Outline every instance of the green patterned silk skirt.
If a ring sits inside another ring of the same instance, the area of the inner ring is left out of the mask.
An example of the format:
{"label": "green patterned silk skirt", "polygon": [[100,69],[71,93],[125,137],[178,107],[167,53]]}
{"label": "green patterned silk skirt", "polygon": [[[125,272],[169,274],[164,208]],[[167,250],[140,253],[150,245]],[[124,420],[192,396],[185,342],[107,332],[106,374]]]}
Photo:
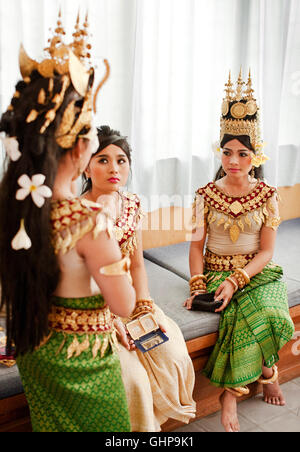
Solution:
{"label": "green patterned silk skirt", "polygon": [[110,311],[105,305],[102,295],[85,298],[69,299],[54,297],[52,310],[49,316],[50,336],[35,351],[18,357],[17,362],[26,396],[30,409],[33,431],[38,432],[130,432],[130,422],[125,391],[122,380],[120,363],[115,347],[115,338]]}
{"label": "green patterned silk skirt", "polygon": [[[279,360],[278,351],[288,342],[292,339],[294,332],[294,325],[289,314],[286,285],[281,281],[282,273],[281,267],[269,263],[262,272],[253,277],[248,285],[242,290],[236,292],[227,308],[221,312],[218,339],[213,351],[203,372],[210,380],[212,384],[218,387],[227,387],[232,388],[244,386],[257,380],[262,375],[262,364],[270,368]],[[214,292],[231,272],[206,271],[208,283],[208,292]]]}

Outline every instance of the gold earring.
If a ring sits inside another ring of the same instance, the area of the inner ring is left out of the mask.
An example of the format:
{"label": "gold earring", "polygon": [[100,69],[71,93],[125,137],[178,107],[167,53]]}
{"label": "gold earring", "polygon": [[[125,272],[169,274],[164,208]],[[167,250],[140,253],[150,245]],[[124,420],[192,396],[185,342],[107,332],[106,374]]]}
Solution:
{"label": "gold earring", "polygon": [[81,170],[82,162],[82,158],[80,158],[79,163],[79,165],[77,169],[77,178],[80,177],[83,172],[82,168]]}
{"label": "gold earring", "polygon": [[226,174],[223,168],[222,168],[220,173],[221,177],[225,177],[226,175]]}
{"label": "gold earring", "polygon": [[253,180],[255,177],[255,170],[253,166],[250,174],[250,175]]}

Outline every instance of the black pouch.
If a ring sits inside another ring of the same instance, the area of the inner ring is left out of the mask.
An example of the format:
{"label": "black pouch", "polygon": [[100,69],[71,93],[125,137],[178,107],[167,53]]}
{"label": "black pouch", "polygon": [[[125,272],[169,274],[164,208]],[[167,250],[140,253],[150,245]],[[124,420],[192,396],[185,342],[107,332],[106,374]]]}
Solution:
{"label": "black pouch", "polygon": [[214,313],[216,309],[218,309],[222,306],[223,302],[222,300],[220,301],[216,301],[214,300],[215,292],[214,292],[209,293],[197,294],[193,300],[191,309],[201,311],[210,312]]}

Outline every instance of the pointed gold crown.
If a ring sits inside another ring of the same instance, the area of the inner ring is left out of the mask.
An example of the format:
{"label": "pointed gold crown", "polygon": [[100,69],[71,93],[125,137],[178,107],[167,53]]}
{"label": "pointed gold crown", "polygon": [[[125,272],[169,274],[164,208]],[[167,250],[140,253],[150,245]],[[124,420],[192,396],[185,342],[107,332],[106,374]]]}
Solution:
{"label": "pointed gold crown", "polygon": [[242,73],[241,69],[236,84],[236,90],[233,89],[233,84],[231,80],[231,75],[230,71],[228,81],[225,85],[225,91],[226,95],[222,103],[221,129],[220,138],[221,142],[225,134],[237,136],[240,135],[248,135],[250,139],[251,144],[255,150],[260,143],[259,121],[258,114],[259,109],[257,105],[256,100],[253,96],[254,91],[252,87],[252,82],[250,70],[247,83],[244,82],[242,78]]}
{"label": "pointed gold crown", "polygon": [[[78,99],[73,99],[66,108],[58,131],[56,136],[56,140],[59,145],[64,148],[70,148],[74,143],[80,131],[85,128],[90,129],[92,124],[92,106],[93,102],[92,93],[92,88],[94,77],[94,70],[91,63],[91,54],[90,56],[91,45],[88,41],[88,28],[89,26],[87,14],[82,29],[80,26],[80,18],[78,14],[72,43],[68,45],[64,43],[63,38],[65,34],[61,19],[61,11],[59,11],[57,25],[52,38],[48,39],[49,46],[44,49],[47,54],[46,58],[40,62],[35,61],[28,56],[23,46],[20,47],[19,58],[20,71],[25,82],[29,83],[32,72],[36,70],[43,78],[49,78],[49,87],[50,99],[47,99],[46,92],[42,89],[39,94],[37,103],[42,104],[51,102],[55,106],[47,112],[45,116],[45,121],[40,130],[41,134],[45,133],[50,124],[54,121],[57,111],[63,103],[64,97],[68,87],[72,84],[78,94],[84,98],[83,106],[79,109],[75,104]],[[57,73],[62,76],[62,84],[61,91],[52,96],[53,84],[53,79]],[[106,73],[103,80],[99,84],[94,97],[94,109],[96,112],[96,99],[100,89],[109,76],[109,64],[105,59]],[[35,121],[39,115],[37,111],[33,109],[26,119],[27,123]]]}

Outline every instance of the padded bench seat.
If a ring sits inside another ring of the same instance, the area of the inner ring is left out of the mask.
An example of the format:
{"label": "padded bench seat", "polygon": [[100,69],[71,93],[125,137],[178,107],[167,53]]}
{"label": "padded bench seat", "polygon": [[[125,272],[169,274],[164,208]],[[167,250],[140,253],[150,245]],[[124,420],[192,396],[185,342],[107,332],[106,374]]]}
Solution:
{"label": "padded bench seat", "polygon": [[[189,274],[188,256],[189,252],[189,242],[144,251],[146,269],[148,274],[150,292],[156,303],[162,308],[166,315],[173,319],[180,327],[186,341],[213,333],[218,332],[219,314],[215,314],[200,312],[187,311],[182,305],[189,294],[188,286]],[[289,306],[292,307],[300,304],[300,219],[285,221],[279,229],[274,261],[283,266],[288,287]],[[22,393],[23,389],[17,366],[10,368],[0,365],[0,399],[2,399]],[[4,327],[4,319],[0,317],[0,326]]]}
{"label": "padded bench seat", "polygon": [[[16,365],[10,368],[0,364],[0,400],[12,396],[14,396],[23,392],[23,387],[21,382],[19,373],[18,369]],[[5,319],[0,317],[0,327],[4,329],[5,323]],[[5,334],[1,331],[0,331],[0,337]]]}
{"label": "padded bench seat", "polygon": [[[278,232],[276,246],[273,261],[283,267],[284,273],[284,280],[286,281],[288,290],[288,300],[290,308],[300,304],[300,218],[283,222],[280,226]],[[144,251],[144,257],[148,260],[177,275],[186,281],[190,279],[189,264],[189,252],[190,242],[183,242],[178,244],[155,248]],[[156,280],[151,283],[150,279],[150,289],[155,291]],[[185,291],[188,293],[188,285]]]}
{"label": "padded bench seat", "polygon": [[183,303],[189,295],[189,289],[186,280],[158,265],[146,259],[145,263],[148,276],[150,293],[158,306],[163,310],[165,314],[176,322],[180,328],[186,341],[218,331],[219,321],[219,314],[202,312],[190,311],[183,307]]}

